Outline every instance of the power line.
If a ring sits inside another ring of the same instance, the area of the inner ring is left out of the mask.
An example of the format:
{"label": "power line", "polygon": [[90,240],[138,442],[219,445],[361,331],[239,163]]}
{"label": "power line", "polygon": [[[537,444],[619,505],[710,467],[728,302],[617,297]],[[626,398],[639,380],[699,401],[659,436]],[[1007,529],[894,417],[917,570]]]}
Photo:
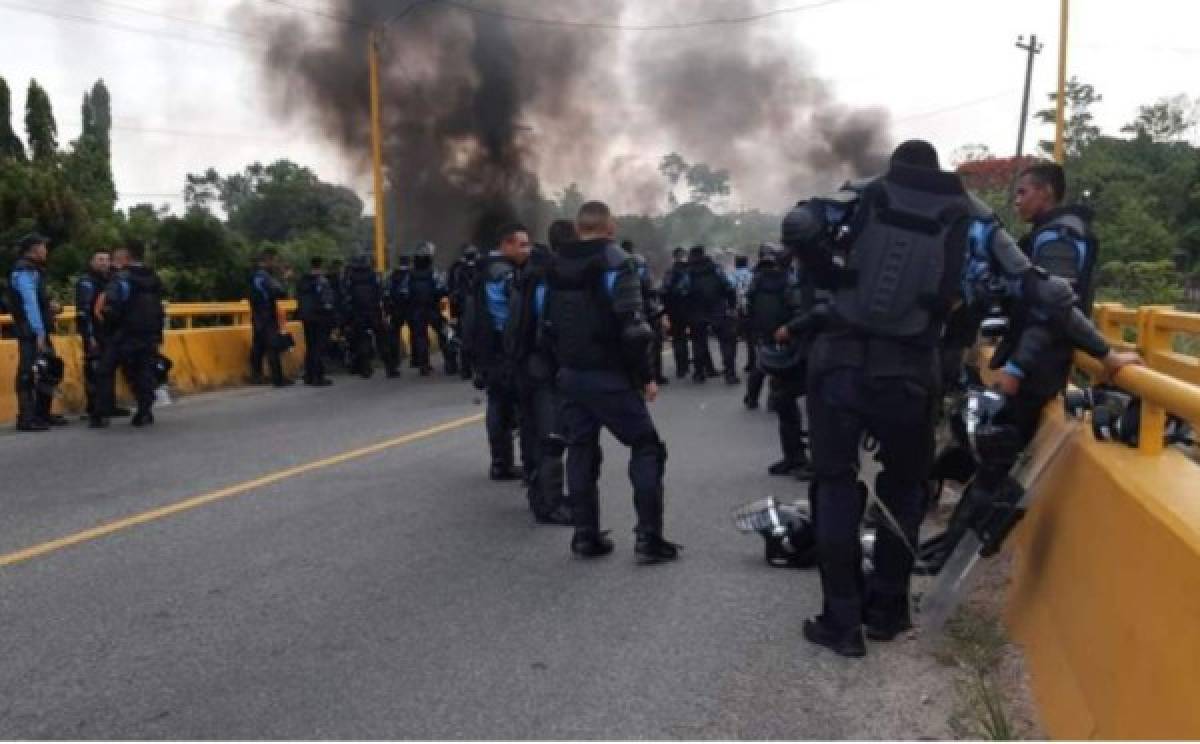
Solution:
{"label": "power line", "polygon": [[[632,25],[604,22],[576,21],[522,15],[480,7],[458,0],[417,0],[398,15],[389,19],[384,23],[392,23],[422,5],[437,3],[471,13],[517,22],[569,28],[621,31],[666,31],[705,27],[744,24],[839,4],[849,0],[822,0],[804,5],[786,7],[747,15],[658,24]],[[372,23],[351,17],[297,5],[287,0],[261,0],[281,7],[333,21],[369,29]]]}
{"label": "power line", "polygon": [[264,35],[240,30],[191,18],[158,12],[109,0],[91,0],[94,3],[125,11],[196,26],[213,30],[223,33],[253,38],[269,38]]}
{"label": "power line", "polygon": [[171,38],[191,43],[220,48],[232,49],[242,51],[245,47],[213,40],[206,40],[181,34],[158,30],[153,30],[127,25],[93,17],[64,13],[14,4],[0,0],[0,6],[16,11],[42,15],[63,20],[97,25],[123,31],[149,35],[159,38]]}
{"label": "power line", "polygon": [[443,4],[476,14],[500,18],[511,21],[563,27],[621,31],[663,31],[680,30],[701,27],[744,24],[839,4],[848,0],[823,0],[805,5],[781,8],[748,15],[659,24],[641,25],[629,25],[613,23],[561,20],[519,15],[496,10],[482,8],[457,0],[437,0]]}
{"label": "power line", "polygon": [[365,28],[370,28],[370,23],[349,16],[338,14],[298,5],[291,3],[286,0],[261,0],[263,1],[298,12],[307,14],[328,20],[354,26]]}
{"label": "power line", "polygon": [[962,102],[945,107],[902,117],[892,120],[896,123],[901,123],[918,119],[930,117],[963,109],[1009,96],[1015,93],[1015,90],[1010,89],[987,96]]}

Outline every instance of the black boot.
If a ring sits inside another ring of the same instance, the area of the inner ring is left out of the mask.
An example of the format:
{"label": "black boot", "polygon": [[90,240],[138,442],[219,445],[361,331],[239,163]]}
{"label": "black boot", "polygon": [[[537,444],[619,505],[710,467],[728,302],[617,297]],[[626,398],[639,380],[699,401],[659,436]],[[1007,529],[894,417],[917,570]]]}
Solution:
{"label": "black boot", "polygon": [[133,417],[131,423],[134,427],[142,427],[154,425],[154,417],[152,412],[138,410]]}
{"label": "black boot", "polygon": [[884,642],[892,640],[913,628],[907,596],[890,596],[872,595],[867,598],[863,613],[866,638],[871,640]]}
{"label": "black boot", "polygon": [[655,533],[639,533],[635,546],[635,553],[638,558],[638,563],[644,565],[651,565],[674,561],[678,558],[682,547],[666,540],[660,535]]}
{"label": "black boot", "polygon": [[495,462],[490,466],[489,476],[492,481],[517,481],[522,479],[524,475],[522,470],[510,464],[503,462]]}
{"label": "black boot", "polygon": [[607,537],[608,531],[601,532],[589,529],[576,529],[571,542],[571,552],[582,558],[592,558],[605,556],[611,554],[614,549],[614,543]]}
{"label": "black boot", "polygon": [[866,656],[866,647],[862,628],[857,626],[849,629],[836,628],[827,621],[823,615],[805,620],[803,628],[804,637],[812,643],[823,646],[842,656],[850,658],[861,658]]}
{"label": "black boot", "polygon": [[37,419],[29,420],[18,420],[16,427],[17,431],[24,432],[40,432],[49,431],[51,427],[47,423]]}

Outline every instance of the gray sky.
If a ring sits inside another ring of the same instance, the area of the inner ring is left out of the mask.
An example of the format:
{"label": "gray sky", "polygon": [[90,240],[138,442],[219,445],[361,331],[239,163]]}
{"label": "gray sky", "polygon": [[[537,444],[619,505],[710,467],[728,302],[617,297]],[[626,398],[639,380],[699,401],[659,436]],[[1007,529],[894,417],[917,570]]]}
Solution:
{"label": "gray sky", "polygon": [[[122,205],[147,201],[180,207],[184,174],[212,167],[227,173],[256,160],[267,162],[283,157],[314,167],[323,178],[351,185],[365,197],[370,175],[349,164],[304,121],[276,121],[262,102],[261,38],[219,30],[234,28],[229,13],[239,0],[0,0],[0,73],[14,90],[14,126],[22,131],[25,86],[35,76],[53,98],[63,144],[78,136],[80,98],[97,78],[104,78],[113,94],[115,171]],[[1054,87],[1057,61],[1058,2],[1054,0],[845,0],[841,3],[766,21],[762,32],[783,37],[829,81],[843,103],[889,109],[896,140],[922,136],[934,142],[947,158],[961,145],[981,142],[1002,156],[1014,152],[1025,54],[1013,47],[1018,35],[1036,33],[1046,46],[1035,68],[1033,109],[1046,105],[1045,93]],[[1138,105],[1181,93],[1200,97],[1200,38],[1200,0],[1142,0],[1134,5],[1116,0],[1073,0],[1069,72],[1095,85],[1105,98],[1095,111],[1104,131],[1114,133],[1133,116]],[[722,0],[696,0],[694,18],[721,15]],[[530,14],[553,14],[549,0],[527,0]],[[1051,132],[1031,123],[1027,151]],[[746,204],[776,210],[800,195],[781,195],[778,203]],[[290,0],[293,4],[316,8],[327,5],[320,0]],[[803,4],[802,0],[775,0],[778,8]],[[550,193],[564,185],[550,181]]]}

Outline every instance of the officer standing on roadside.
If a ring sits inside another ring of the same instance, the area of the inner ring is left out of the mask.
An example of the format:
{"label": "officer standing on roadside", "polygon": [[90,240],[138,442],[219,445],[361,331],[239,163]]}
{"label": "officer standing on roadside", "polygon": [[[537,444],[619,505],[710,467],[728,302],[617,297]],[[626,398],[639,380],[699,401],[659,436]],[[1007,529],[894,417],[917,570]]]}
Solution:
{"label": "officer standing on roadside", "polygon": [[479,255],[476,247],[470,244],[463,246],[460,258],[455,261],[448,272],[447,283],[449,295],[449,307],[453,325],[453,331],[460,342],[459,351],[459,371],[463,380],[470,380],[474,375],[472,361],[467,351],[465,341],[465,332],[463,320],[469,298],[474,290]]}
{"label": "officer standing on roadside", "polygon": [[[487,408],[486,423],[491,462],[489,474],[493,481],[519,480],[528,474],[514,464],[513,431],[518,428],[519,402],[511,360],[505,355],[504,334],[509,322],[510,300],[516,271],[529,260],[532,247],[526,227],[516,223],[511,223],[499,229],[497,248],[489,253],[480,264],[478,277],[468,312],[466,338],[474,367],[476,387],[486,391]],[[519,427],[521,462],[531,470],[532,448],[530,426]]]}
{"label": "officer standing on roadside", "polygon": [[57,305],[50,299],[44,273],[48,254],[49,239],[37,234],[24,236],[17,244],[18,257],[10,273],[8,288],[8,305],[13,318],[18,352],[15,386],[18,410],[16,430],[26,432],[47,431],[51,425],[66,425],[66,419],[51,412],[55,382],[40,378],[39,369],[46,369],[49,363],[61,369],[50,338],[57,315]]}
{"label": "officer standing on roadside", "polygon": [[403,334],[405,328],[408,324],[412,308],[412,258],[406,254],[397,257],[397,263],[387,280],[384,295],[384,309],[388,330],[388,337],[395,346],[397,361],[403,360],[407,355],[411,355],[411,349],[406,349]]}
{"label": "officer standing on roadside", "polygon": [[252,320],[251,378],[252,384],[264,384],[263,361],[265,355],[270,371],[270,381],[276,387],[285,387],[295,383],[291,380],[284,378],[280,337],[282,330],[279,323],[278,301],[287,298],[287,292],[276,276],[278,268],[278,253],[273,249],[267,248],[260,253],[257,267],[251,279],[249,292]]}
{"label": "officer standing on roadside", "polygon": [[[992,218],[964,189],[958,175],[940,170],[936,151],[927,142],[909,141],[897,147],[885,175],[832,196],[800,203],[783,221],[783,241],[806,266],[818,287],[832,292],[828,323],[815,340],[809,359],[808,400],[815,476],[812,507],[824,601],[822,613],[804,623],[805,638],[847,657],[865,656],[863,628],[872,640],[888,641],[910,627],[909,587],[918,527],[924,514],[926,481],[932,457],[933,427],[940,367],[939,348],[945,318],[962,293],[970,227],[974,221]],[[1133,360],[1112,351],[1086,318],[1072,304],[1072,294],[1064,282],[1036,272],[1003,230],[996,230],[983,250],[1021,287],[1023,300],[1050,317],[1076,346],[1101,359],[1111,373]],[[865,504],[857,485],[861,441],[867,431],[879,442],[880,473],[874,490],[901,530],[881,529],[876,538],[873,573],[864,580],[859,532]]]}
{"label": "officer standing on roadside", "polygon": [[130,415],[128,410],[120,409],[104,412],[98,410],[97,372],[103,356],[103,349],[107,336],[104,325],[96,314],[98,300],[103,293],[110,278],[111,266],[111,254],[106,251],[98,251],[91,256],[87,271],[75,283],[76,324],[84,354],[83,365],[84,384],[86,399],[86,412],[90,420],[94,421],[101,416]]}
{"label": "officer standing on roadside", "polygon": [[690,369],[688,304],[690,295],[690,276],[687,270],[687,252],[681,247],[676,247],[672,253],[673,264],[663,277],[660,292],[664,303],[665,318],[668,322],[677,379],[684,379],[688,374]]}
{"label": "officer standing on roadside", "polygon": [[635,252],[635,247],[632,241],[626,240],[621,243],[622,249],[634,259],[641,284],[645,317],[655,334],[655,340],[651,352],[651,359],[655,381],[660,386],[669,384],[669,379],[664,376],[662,366],[662,357],[664,341],[663,328],[665,309],[653,280],[645,257]]}
{"label": "officer standing on roadside", "polygon": [[[747,326],[747,302],[748,292],[756,272],[749,267],[749,258],[744,255],[737,255],[735,259],[735,267],[732,278],[735,292],[735,316],[733,324],[735,350],[734,357],[736,361],[736,344],[740,341],[745,343],[747,348],[747,361],[743,371],[749,373],[756,368],[756,351]],[[763,250],[760,246],[760,258]]]}
{"label": "officer standing on roadside", "polygon": [[606,428],[631,451],[629,471],[637,514],[635,553],[641,563],[657,563],[677,559],[680,548],[663,538],[663,480],[667,451],[650,415],[646,402],[655,400],[658,391],[649,357],[654,333],[645,319],[640,282],[634,262],[614,243],[615,222],[607,205],[590,201],[581,207],[576,224],[579,241],[560,249],[549,271],[544,305],[545,333],[559,366],[558,385],[562,400],[561,421],[567,448],[567,482],[575,523],[571,551],[581,557],[599,557],[613,552],[613,542],[600,530],[598,480],[601,466],[600,431]]}
{"label": "officer standing on roadside", "polygon": [[716,336],[723,361],[725,381],[732,386],[741,383],[736,370],[736,342],[731,313],[736,298],[733,283],[707,254],[704,245],[695,245],[689,253],[688,270],[690,279],[689,314],[689,329],[691,333],[694,382],[700,383],[719,374],[713,362],[709,344],[710,334]]}
{"label": "officer standing on roadside", "polygon": [[350,343],[352,347],[354,372],[365,378],[371,377],[374,371],[372,362],[373,352],[377,352],[384,364],[386,376],[390,379],[400,377],[397,347],[398,340],[392,341],[382,319],[383,289],[381,281],[371,265],[369,256],[361,254],[354,257],[346,271],[344,285],[346,314],[350,331]]}
{"label": "officer standing on roadside", "polygon": [[550,226],[548,235],[549,247],[535,246],[528,261],[518,269],[514,278],[509,320],[505,332],[505,351],[514,369],[522,426],[526,426],[530,452],[527,495],[531,511],[538,523],[570,526],[574,524],[565,491],[563,454],[566,450],[559,421],[559,398],[555,382],[556,364],[543,332],[540,301],[546,290],[547,272],[553,255],[576,240],[574,223],[560,219]]}
{"label": "officer standing on roadside", "polygon": [[437,332],[442,348],[446,374],[457,374],[457,361],[447,347],[447,340],[444,329],[441,302],[449,295],[445,283],[434,267],[433,262],[435,250],[434,244],[427,241],[418,246],[415,252],[410,280],[410,309],[408,317],[408,324],[412,355],[411,364],[423,376],[431,375],[432,370],[429,334],[431,330]]}
{"label": "officer standing on roadside", "polygon": [[[133,427],[154,425],[153,407],[157,385],[156,366],[163,337],[165,319],[162,282],[153,270],[143,264],[144,248],[140,241],[131,241],[125,247],[119,248],[113,253],[114,276],[106,287],[101,304],[103,318],[110,335],[100,367],[98,386],[101,392],[98,408],[99,412],[112,411],[115,388],[115,373],[118,368],[122,369],[138,404],[132,420]],[[107,420],[102,413],[91,418],[90,425],[98,429],[107,425]]]}
{"label": "officer standing on roadside", "polygon": [[325,273],[323,258],[318,256],[311,259],[309,273],[300,279],[297,286],[298,315],[303,324],[305,338],[304,383],[309,386],[324,387],[334,384],[326,375],[325,360],[329,338],[336,321],[336,298],[331,284]]}

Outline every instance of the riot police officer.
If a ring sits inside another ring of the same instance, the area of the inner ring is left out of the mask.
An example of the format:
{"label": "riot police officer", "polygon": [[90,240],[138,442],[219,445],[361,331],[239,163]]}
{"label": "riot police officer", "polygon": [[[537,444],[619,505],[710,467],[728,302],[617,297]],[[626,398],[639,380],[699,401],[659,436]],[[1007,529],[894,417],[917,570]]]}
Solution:
{"label": "riot police officer", "polygon": [[642,289],[642,296],[646,319],[654,332],[655,339],[651,352],[654,380],[661,386],[669,384],[669,379],[663,374],[662,357],[664,342],[663,324],[665,316],[665,308],[660,298],[660,294],[653,281],[648,264],[644,256],[635,252],[635,247],[632,241],[626,240],[621,243],[621,247],[635,262]]}
{"label": "riot police officer", "polygon": [[397,264],[389,276],[386,285],[384,295],[384,309],[388,326],[388,335],[396,349],[397,361],[404,359],[406,354],[411,355],[411,349],[405,350],[403,332],[408,323],[412,308],[412,294],[411,290],[412,272],[412,258],[407,255],[402,255],[397,258]]}
{"label": "riot police officer", "polygon": [[690,298],[690,275],[687,269],[687,252],[680,246],[672,251],[672,265],[664,275],[660,290],[670,334],[677,378],[682,379],[688,375],[691,363],[689,351],[689,317],[688,305]]}
{"label": "riot police officer", "polygon": [[448,346],[441,306],[441,302],[449,295],[445,282],[433,266],[435,247],[431,242],[425,242],[417,247],[413,261],[413,267],[410,279],[410,308],[408,318],[409,335],[412,346],[411,364],[423,377],[432,373],[429,336],[431,329],[438,334],[447,374],[457,374],[456,361]]}
{"label": "riot police officer", "polygon": [[510,313],[505,332],[505,352],[514,369],[521,421],[528,429],[530,456],[527,474],[527,496],[531,511],[538,523],[570,526],[574,523],[565,492],[563,455],[566,449],[559,421],[559,397],[555,382],[556,365],[545,335],[541,332],[542,308],[539,302],[546,290],[546,275],[553,254],[575,241],[575,230],[572,221],[558,220],[551,225],[548,233],[549,247],[535,246],[528,261],[515,272],[510,305]]}
{"label": "riot police officer", "polygon": [[285,387],[293,384],[293,380],[285,379],[281,356],[281,332],[277,302],[287,297],[287,291],[276,276],[278,269],[278,255],[276,250],[267,248],[260,253],[257,267],[251,278],[249,295],[252,321],[251,380],[255,384],[264,384],[263,361],[265,355],[270,371],[270,381],[276,387]]}
{"label": "riot police officer", "polygon": [[726,383],[732,385],[741,383],[736,371],[736,342],[731,313],[736,300],[734,284],[707,254],[704,245],[695,245],[689,253],[688,270],[691,288],[688,302],[689,328],[692,342],[693,380],[701,384],[709,377],[715,377],[719,374],[713,362],[709,345],[710,336],[716,335],[722,357]]}
{"label": "riot police officer", "polygon": [[346,271],[344,284],[345,300],[345,311],[348,323],[353,357],[353,371],[364,378],[369,378],[373,373],[372,355],[377,353],[384,364],[387,378],[396,378],[400,375],[397,349],[385,327],[382,314],[383,288],[379,278],[371,265],[369,256],[361,253],[352,259]]}
{"label": "riot police officer", "polygon": [[13,317],[18,353],[15,387],[18,410],[16,430],[26,432],[46,431],[52,425],[65,425],[66,418],[52,413],[51,409],[56,385],[61,379],[61,362],[55,354],[50,335],[56,319],[57,309],[48,292],[45,275],[49,239],[36,233],[22,237],[17,246],[18,257],[10,273],[8,288],[8,305]]}
{"label": "riot police officer", "polygon": [[325,358],[330,335],[336,322],[336,297],[329,279],[325,274],[323,258],[318,256],[310,259],[310,272],[299,280],[297,287],[298,315],[303,325],[305,338],[304,383],[309,386],[324,387],[334,384],[326,375]]}
{"label": "riot police officer", "polygon": [[104,416],[129,415],[129,410],[115,408],[111,411],[103,412],[98,409],[97,371],[103,357],[103,347],[107,338],[104,325],[96,314],[98,300],[103,293],[110,277],[111,265],[111,254],[105,250],[94,253],[89,261],[88,269],[75,283],[76,325],[84,355],[82,366],[86,399],[86,412],[90,421],[95,422]]}
{"label": "riot police officer", "polygon": [[[1038,310],[1015,297],[988,297],[990,308],[966,308],[962,314],[976,321],[987,315],[1000,342],[991,358],[993,386],[1005,395],[1003,407],[989,424],[989,431],[1007,433],[1007,440],[985,449],[987,455],[976,462],[968,455],[969,443],[956,443],[940,454],[934,468],[935,478],[972,481],[954,510],[945,532],[922,545],[922,556],[930,573],[938,571],[967,529],[997,500],[997,493],[1015,493],[1008,475],[1020,452],[1035,437],[1044,407],[1065,388],[1072,365],[1074,346],[1067,334],[1042,318]],[[1090,228],[1091,210],[1082,205],[1062,206],[1066,185],[1063,167],[1053,163],[1039,163],[1025,169],[1018,180],[1015,202],[1019,216],[1033,228],[1019,243],[1022,253],[1041,271],[1064,280],[1074,292],[1077,306],[1085,315],[1090,315],[1097,242]],[[989,239],[988,226],[978,225],[969,238],[975,245]],[[962,351],[953,349],[953,363],[962,368]],[[966,368],[962,377],[978,378],[978,371]],[[994,317],[998,309],[1003,311],[1001,318]]]}
{"label": "riot police officer", "polygon": [[642,563],[655,563],[677,559],[679,547],[663,538],[663,478],[667,452],[646,406],[658,393],[649,356],[654,334],[645,319],[640,282],[634,262],[614,243],[615,223],[608,207],[597,201],[582,205],[576,223],[579,241],[560,250],[549,271],[545,299],[545,332],[559,366],[558,384],[562,402],[562,424],[567,447],[567,481],[575,524],[571,551],[582,558],[611,554],[614,545],[600,529],[598,482],[601,467],[600,432],[603,427],[631,450],[629,470],[637,516],[635,552]]}
{"label": "riot police officer", "polygon": [[[504,333],[508,324],[515,272],[528,261],[532,247],[526,228],[515,222],[502,227],[498,233],[497,248],[489,253],[480,264],[478,277],[465,314],[466,325],[464,339],[474,367],[476,387],[486,391],[487,408],[486,425],[491,461],[489,474],[493,481],[519,480],[532,469],[532,433],[528,422],[519,427],[519,402],[512,365],[504,350]],[[526,469],[517,468],[514,462],[513,431],[519,428],[521,460]]]}
{"label": "riot police officer", "polygon": [[[98,386],[101,392],[98,409],[102,412],[112,410],[116,369],[122,370],[133,391],[137,406],[131,424],[137,428],[154,424],[153,407],[158,380],[156,370],[164,330],[165,314],[162,303],[164,292],[162,282],[154,271],[142,263],[144,249],[140,241],[131,241],[113,253],[114,276],[106,287],[101,305],[104,322],[109,331],[109,342],[105,346],[99,374]],[[104,427],[105,421],[102,416],[92,418],[92,426]]]}
{"label": "riot police officer", "polygon": [[[734,357],[736,361],[736,345],[739,341],[745,343],[747,348],[747,361],[743,371],[749,373],[756,368],[756,349],[750,338],[747,315],[747,298],[749,289],[756,272],[749,267],[749,258],[744,255],[737,255],[734,260],[735,266],[732,278],[735,295],[735,307],[734,338],[735,350]],[[760,259],[762,252],[760,248]]]}
{"label": "riot police officer", "polygon": [[449,294],[449,307],[452,320],[452,331],[459,342],[459,371],[463,380],[470,380],[474,375],[472,361],[463,342],[465,334],[463,321],[468,299],[474,290],[479,255],[476,247],[470,244],[463,246],[460,258],[456,260],[449,270],[447,278],[447,286]]}
{"label": "riot police officer", "polygon": [[[925,484],[932,456],[933,424],[939,374],[939,345],[946,315],[959,299],[966,272],[967,236],[973,223],[994,218],[966,193],[957,175],[940,170],[936,152],[927,142],[909,141],[896,148],[886,174],[832,196],[801,203],[783,221],[783,240],[812,273],[815,282],[832,293],[828,323],[815,340],[809,359],[808,403],[815,481],[812,495],[818,559],[824,598],[822,614],[805,622],[804,637],[848,657],[866,654],[862,628],[872,640],[890,640],[910,626],[909,587],[917,533],[924,512]],[[1067,284],[1036,272],[1003,230],[994,230],[982,249],[1022,290],[1022,298],[1053,320],[1071,342],[1116,369],[1131,361],[1113,354],[1102,337],[1075,306]],[[878,531],[872,575],[863,579],[859,531],[865,503],[857,484],[860,444],[867,431],[878,441],[882,468],[874,490],[900,529]]]}

